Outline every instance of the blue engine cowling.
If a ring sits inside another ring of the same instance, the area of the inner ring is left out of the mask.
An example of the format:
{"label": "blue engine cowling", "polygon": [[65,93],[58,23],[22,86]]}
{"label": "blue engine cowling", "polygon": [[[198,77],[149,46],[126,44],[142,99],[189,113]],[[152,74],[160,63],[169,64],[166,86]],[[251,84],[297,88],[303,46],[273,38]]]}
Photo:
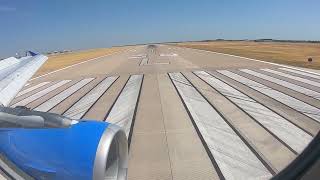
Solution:
{"label": "blue engine cowling", "polygon": [[16,166],[27,174],[36,179],[92,179],[96,180],[110,178],[120,180],[126,179],[127,173],[128,150],[127,145],[127,141],[125,133],[117,126],[106,122],[90,121],[79,121],[78,123],[62,128],[57,127],[51,128],[0,128],[0,152],[16,165]]}

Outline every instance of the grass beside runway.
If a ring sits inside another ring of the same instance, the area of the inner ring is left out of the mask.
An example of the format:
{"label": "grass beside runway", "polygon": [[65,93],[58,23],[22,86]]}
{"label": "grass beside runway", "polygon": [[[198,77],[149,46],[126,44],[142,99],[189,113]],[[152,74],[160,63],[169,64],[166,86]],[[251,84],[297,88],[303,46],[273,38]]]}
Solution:
{"label": "grass beside runway", "polygon": [[62,54],[50,55],[48,56],[49,58],[47,62],[40,68],[34,76],[35,77],[60,69],[65,67],[85,61],[91,59],[99,57],[108,55],[122,51],[126,49],[125,47],[113,47],[111,48],[92,49],[88,50],[74,52]]}
{"label": "grass beside runway", "polygon": [[[308,68],[316,69],[320,69],[320,43],[291,43],[269,42],[258,42],[236,41],[216,41],[214,42],[189,42],[174,44],[178,46],[204,50],[205,50],[223,53],[246,57],[251,58],[277,63],[290,65]],[[310,63],[307,61],[310,56],[314,60]]]}

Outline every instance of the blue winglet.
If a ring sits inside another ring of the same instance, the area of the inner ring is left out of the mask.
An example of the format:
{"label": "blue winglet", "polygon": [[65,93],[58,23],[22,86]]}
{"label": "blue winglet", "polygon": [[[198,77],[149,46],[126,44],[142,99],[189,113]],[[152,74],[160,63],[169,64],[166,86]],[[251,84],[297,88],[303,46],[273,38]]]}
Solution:
{"label": "blue winglet", "polygon": [[39,55],[31,51],[26,51],[32,56],[34,56]]}

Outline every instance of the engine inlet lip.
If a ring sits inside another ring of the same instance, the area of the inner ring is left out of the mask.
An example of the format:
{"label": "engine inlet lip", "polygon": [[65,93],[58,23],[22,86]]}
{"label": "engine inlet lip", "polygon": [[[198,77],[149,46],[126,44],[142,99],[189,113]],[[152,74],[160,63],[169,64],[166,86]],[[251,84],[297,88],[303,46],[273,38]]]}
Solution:
{"label": "engine inlet lip", "polygon": [[99,143],[97,150],[95,159],[94,163],[93,176],[93,180],[101,180],[105,179],[106,173],[106,168],[110,147],[113,141],[116,140],[119,147],[117,152],[119,161],[117,169],[118,173],[116,180],[126,180],[127,178],[128,160],[128,144],[127,140],[126,135],[122,129],[118,126],[117,125],[109,124],[108,128],[104,131]]}

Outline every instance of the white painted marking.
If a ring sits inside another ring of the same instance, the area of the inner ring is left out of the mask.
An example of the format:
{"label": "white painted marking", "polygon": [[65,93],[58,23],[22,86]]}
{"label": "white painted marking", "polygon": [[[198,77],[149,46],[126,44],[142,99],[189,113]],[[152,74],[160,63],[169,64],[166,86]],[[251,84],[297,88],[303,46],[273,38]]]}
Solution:
{"label": "white painted marking", "polygon": [[21,106],[25,106],[31,102],[45,95],[54,90],[71,81],[72,80],[63,80],[49,87],[34,94],[18,102],[11,106],[12,107]]}
{"label": "white painted marking", "polygon": [[22,59],[19,59],[19,62],[6,68],[1,70],[0,73],[0,104],[5,105],[3,106],[8,106],[10,103],[27,82],[33,75],[41,66],[41,65],[45,63],[48,58],[42,55],[38,55],[33,57],[27,57]]}
{"label": "white painted marking", "polygon": [[108,77],[100,83],[93,89],[87,94],[84,96],[70,108],[66,111],[63,115],[73,119],[79,119],[83,117],[83,116],[89,109],[98,99],[112,84],[117,78],[118,77]]}
{"label": "white painted marking", "polygon": [[18,97],[25,94],[30,92],[47,84],[51,82],[43,82],[41,83],[40,83],[36,85],[31,87],[19,92],[16,97]]}
{"label": "white painted marking", "polygon": [[223,175],[227,179],[269,179],[272,175],[249,148],[234,131],[205,99],[201,95],[180,73],[169,73],[170,77],[177,88],[179,93],[186,105],[194,120],[209,148]]}
{"label": "white painted marking", "polygon": [[148,64],[148,60],[150,59],[146,58],[143,58],[140,63],[140,66],[147,65]]}
{"label": "white painted marking", "polygon": [[170,54],[160,54],[161,57],[174,57],[178,56],[178,54],[172,53]]}
{"label": "white painted marking", "polygon": [[295,76],[281,72],[275,70],[269,69],[261,69],[261,70],[275,74],[291,79],[302,82],[308,84],[318,87],[320,87],[320,83],[306,79]]}
{"label": "white painted marking", "polygon": [[159,65],[167,65],[171,63],[168,62],[156,62],[152,64]]}
{"label": "white painted marking", "polygon": [[317,79],[320,79],[320,75],[316,75],[300,71],[286,68],[279,68],[279,69],[291,72],[302,75],[310,77]]}
{"label": "white painted marking", "polygon": [[138,98],[139,93],[141,86],[143,75],[132,75],[126,84],[123,90],[115,103],[108,116],[105,120],[109,122],[120,126],[121,127],[125,130],[127,137],[128,137],[130,130],[131,125]]}
{"label": "white painted marking", "polygon": [[0,180],[6,180],[6,179],[1,173],[1,169],[0,171]]}
{"label": "white painted marking", "polygon": [[225,96],[231,101],[233,102],[254,118],[266,128],[278,137],[284,142],[297,152],[301,153],[308,144],[312,139],[312,136],[311,136],[293,124],[277,114],[273,112],[267,108],[251,98],[232,87],[218,79],[214,77],[203,71],[198,71],[194,73],[198,75],[198,76],[209,84]]}
{"label": "white painted marking", "polygon": [[247,69],[243,69],[239,71],[241,71],[257,77],[264,79],[279,85],[286,87],[286,88],[294,90],[301,93],[314,98],[320,100],[320,93],[306,88],[289,82],[272,77],[264,74]]}
{"label": "white painted marking", "polygon": [[[22,177],[13,170],[12,169],[11,167],[6,164],[8,163],[5,163],[0,157],[0,167],[2,168],[15,179],[19,180],[23,180],[24,178]],[[0,175],[0,180],[1,178],[1,173]],[[3,179],[6,180],[6,178]]]}
{"label": "white painted marking", "polygon": [[39,111],[46,112],[48,111],[58,104],[71,95],[84,86],[93,80],[95,78],[88,78],[80,81],[63,91],[53,97],[39,106],[34,109],[34,110]]}
{"label": "white painted marking", "polygon": [[147,57],[146,54],[138,54],[140,55],[135,55],[128,58],[130,59],[135,59],[146,58]]}
{"label": "white painted marking", "polygon": [[307,116],[312,118],[319,122],[320,122],[320,110],[317,108],[308,104],[283,93],[270,88],[266,86],[251,80],[239,75],[226,70],[218,70],[218,72],[247,86],[258,91],[259,92],[268,96],[292,108],[306,115]]}

